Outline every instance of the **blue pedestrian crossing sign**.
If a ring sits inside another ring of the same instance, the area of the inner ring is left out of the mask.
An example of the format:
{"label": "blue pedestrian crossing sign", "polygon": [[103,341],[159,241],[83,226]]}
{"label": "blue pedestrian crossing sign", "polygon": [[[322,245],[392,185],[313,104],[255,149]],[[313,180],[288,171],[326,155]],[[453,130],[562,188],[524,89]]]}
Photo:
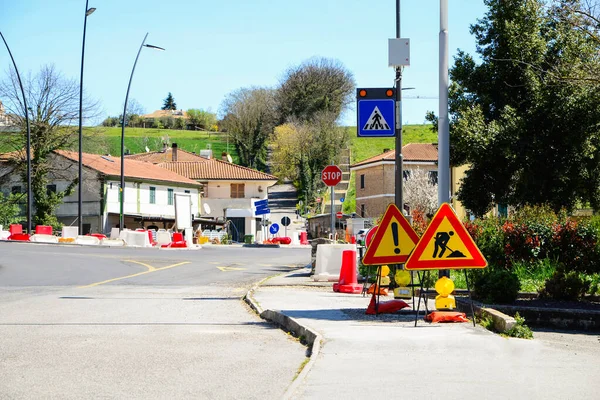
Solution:
{"label": "blue pedestrian crossing sign", "polygon": [[392,88],[359,88],[356,93],[357,97],[357,133],[358,137],[395,137],[395,97],[396,91]]}
{"label": "blue pedestrian crossing sign", "polygon": [[395,137],[395,101],[392,99],[362,99],[358,101],[358,137]]}

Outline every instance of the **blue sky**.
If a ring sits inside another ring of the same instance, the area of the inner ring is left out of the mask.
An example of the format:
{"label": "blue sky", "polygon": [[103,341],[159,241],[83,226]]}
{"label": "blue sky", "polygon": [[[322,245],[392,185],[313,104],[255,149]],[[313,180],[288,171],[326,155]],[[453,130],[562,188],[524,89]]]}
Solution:
{"label": "blue sky", "polygon": [[[90,0],[89,6],[98,8],[88,19],[86,42],[84,86],[88,94],[100,101],[104,116],[120,115],[135,55],[145,34],[149,32],[147,43],[165,47],[166,53],[143,48],[133,80],[130,97],[140,102],[147,112],[159,109],[168,92],[172,92],[179,109],[200,108],[218,112],[221,104],[227,94],[241,87],[258,86],[274,87],[288,68],[315,56],[338,59],[354,74],[358,87],[383,87],[393,85],[394,71],[387,67],[387,39],[395,36],[395,0],[304,0],[300,1],[248,0],[181,0],[174,2],[150,0]],[[43,64],[52,64],[67,77],[80,79],[81,46],[85,0],[26,0],[14,1],[4,0],[0,17],[0,28],[10,46],[21,73],[36,72]],[[403,86],[417,89],[403,92],[407,96],[438,96],[438,56],[439,0],[403,0],[401,4],[402,16],[402,37],[411,38],[411,66],[404,70]],[[483,0],[450,0],[449,19],[450,54],[452,58],[458,48],[474,54],[475,44],[468,27],[485,14]],[[437,100],[407,99],[403,103],[403,123],[422,124],[426,110],[438,111]],[[0,50],[0,67],[4,73],[11,62],[3,46]],[[356,113],[351,109],[342,118],[342,124],[356,125]]]}

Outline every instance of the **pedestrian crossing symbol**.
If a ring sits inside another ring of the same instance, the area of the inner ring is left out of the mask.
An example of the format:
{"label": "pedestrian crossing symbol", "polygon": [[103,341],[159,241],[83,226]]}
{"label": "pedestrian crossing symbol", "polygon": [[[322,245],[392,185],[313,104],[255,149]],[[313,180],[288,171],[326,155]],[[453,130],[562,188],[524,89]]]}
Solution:
{"label": "pedestrian crossing symbol", "polygon": [[369,118],[363,128],[363,131],[376,130],[387,130],[391,129],[383,117],[379,109],[376,105]]}
{"label": "pedestrian crossing symbol", "polygon": [[483,268],[487,266],[487,262],[464,226],[448,204],[444,202],[433,218],[405,264],[405,269],[412,270],[451,269],[476,268]]}
{"label": "pedestrian crossing symbol", "polygon": [[395,137],[395,99],[359,99],[357,105],[357,132],[359,137]]}

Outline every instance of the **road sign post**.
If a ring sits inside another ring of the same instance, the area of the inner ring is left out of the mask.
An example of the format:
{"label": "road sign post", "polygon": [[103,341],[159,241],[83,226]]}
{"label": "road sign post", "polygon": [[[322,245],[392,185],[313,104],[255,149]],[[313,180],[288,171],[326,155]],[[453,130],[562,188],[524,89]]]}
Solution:
{"label": "road sign post", "polygon": [[331,228],[332,240],[335,240],[335,223],[334,212],[335,214],[334,205],[334,195],[335,197],[334,188],[341,180],[342,178],[342,171],[338,166],[334,165],[329,165],[324,168],[322,172],[322,180],[327,186],[331,187]]}

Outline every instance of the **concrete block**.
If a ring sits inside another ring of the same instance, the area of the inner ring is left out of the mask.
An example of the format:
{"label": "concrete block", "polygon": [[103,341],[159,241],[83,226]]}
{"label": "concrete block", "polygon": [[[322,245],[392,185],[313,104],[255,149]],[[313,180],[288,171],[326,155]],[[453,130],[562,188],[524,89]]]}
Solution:
{"label": "concrete block", "polygon": [[105,238],[100,241],[100,245],[104,246],[108,246],[119,247],[125,246],[125,242],[121,239],[117,238],[118,239],[111,239]]}
{"label": "concrete block", "polygon": [[10,235],[10,232],[8,231],[0,230],[0,240],[7,240]]}
{"label": "concrete block", "polygon": [[171,241],[171,234],[165,230],[163,229],[159,229],[156,234],[156,239],[157,245],[161,245],[170,243]]}
{"label": "concrete block", "polygon": [[30,237],[30,241],[32,242],[43,243],[58,243],[58,237],[52,235],[46,234],[35,234]]}
{"label": "concrete block", "polygon": [[80,235],[76,238],[75,242],[76,244],[85,245],[98,245],[100,244],[100,240],[96,237],[92,236]]}
{"label": "concrete block", "polygon": [[140,232],[127,230],[129,231],[125,231],[125,238],[123,239],[128,246],[135,247],[151,247],[151,246],[147,232],[143,231]]}
{"label": "concrete block", "polygon": [[120,232],[119,228],[111,228],[110,237],[110,239],[119,239],[120,237]]}

